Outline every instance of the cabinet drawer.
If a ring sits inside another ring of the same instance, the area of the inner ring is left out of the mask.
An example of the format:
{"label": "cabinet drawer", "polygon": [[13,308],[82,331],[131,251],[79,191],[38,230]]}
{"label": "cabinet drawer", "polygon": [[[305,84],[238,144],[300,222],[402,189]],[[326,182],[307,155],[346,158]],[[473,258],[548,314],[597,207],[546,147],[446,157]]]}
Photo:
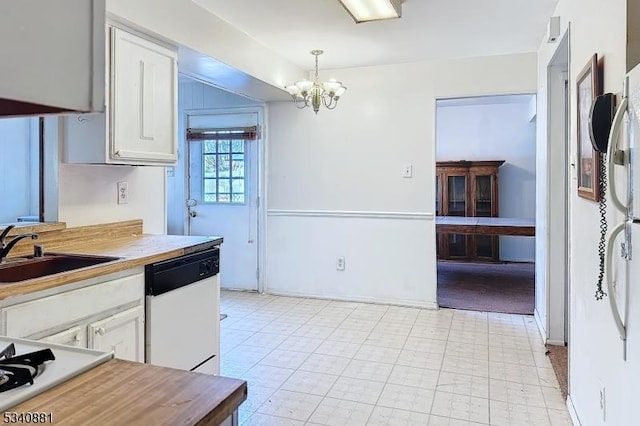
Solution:
{"label": "cabinet drawer", "polygon": [[66,325],[70,326],[81,319],[137,301],[143,303],[144,291],[144,275],[140,273],[110,281],[12,306],[2,309],[2,334],[14,337],[27,337],[49,330],[56,332]]}
{"label": "cabinet drawer", "polygon": [[71,346],[85,348],[87,345],[87,328],[80,326],[74,326],[74,327],[52,335],[46,337],[39,340],[41,342],[58,344]]}

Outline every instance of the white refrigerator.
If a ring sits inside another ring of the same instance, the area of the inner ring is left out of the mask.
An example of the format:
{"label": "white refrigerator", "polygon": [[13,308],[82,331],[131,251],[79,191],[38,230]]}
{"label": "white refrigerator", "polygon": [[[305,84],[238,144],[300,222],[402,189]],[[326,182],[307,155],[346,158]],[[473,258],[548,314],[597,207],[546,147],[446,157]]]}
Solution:
{"label": "white refrigerator", "polygon": [[621,338],[625,343],[625,358],[626,354],[627,326],[640,327],[640,311],[637,307],[640,302],[640,151],[640,87],[640,64],[627,74],[624,83],[622,98],[617,110],[610,133],[607,159],[608,193],[615,208],[625,218],[612,229],[608,239],[606,257],[608,297],[613,317]]}

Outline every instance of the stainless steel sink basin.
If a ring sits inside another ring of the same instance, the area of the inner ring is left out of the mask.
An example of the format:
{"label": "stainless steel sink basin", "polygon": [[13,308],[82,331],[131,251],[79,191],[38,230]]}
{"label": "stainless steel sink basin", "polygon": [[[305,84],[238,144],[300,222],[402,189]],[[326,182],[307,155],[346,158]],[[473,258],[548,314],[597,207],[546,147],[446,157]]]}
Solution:
{"label": "stainless steel sink basin", "polygon": [[31,257],[0,264],[0,283],[13,283],[35,278],[42,277],[83,268],[117,260],[117,257],[49,253],[41,257]]}

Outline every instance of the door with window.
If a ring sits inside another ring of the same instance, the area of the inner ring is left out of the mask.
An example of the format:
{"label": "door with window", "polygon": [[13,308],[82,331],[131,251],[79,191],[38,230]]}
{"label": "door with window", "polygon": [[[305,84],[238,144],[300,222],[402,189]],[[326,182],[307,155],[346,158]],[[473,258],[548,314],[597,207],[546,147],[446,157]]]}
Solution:
{"label": "door with window", "polygon": [[191,115],[187,117],[187,152],[189,164],[188,195],[186,207],[189,235],[222,236],[224,240],[221,250],[220,284],[222,288],[249,290],[258,290],[258,169],[257,129],[259,117],[258,112],[221,114]]}

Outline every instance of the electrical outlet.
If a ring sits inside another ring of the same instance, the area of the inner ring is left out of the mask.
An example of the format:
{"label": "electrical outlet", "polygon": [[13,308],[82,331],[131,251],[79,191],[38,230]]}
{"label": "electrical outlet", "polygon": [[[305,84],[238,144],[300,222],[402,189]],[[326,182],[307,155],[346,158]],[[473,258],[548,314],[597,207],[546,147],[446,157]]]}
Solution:
{"label": "electrical outlet", "polygon": [[128,186],[128,182],[124,181],[117,183],[118,195],[118,204],[127,204],[129,200]]}
{"label": "electrical outlet", "polygon": [[336,265],[336,269],[339,271],[344,271],[345,269],[345,258],[343,257],[338,257],[337,260]]}
{"label": "electrical outlet", "polygon": [[605,385],[601,382],[600,381],[599,402],[600,408],[602,412],[602,419],[604,423],[606,420],[606,400]]}
{"label": "electrical outlet", "polygon": [[403,177],[406,178],[412,178],[412,166],[411,164],[407,164],[403,166]]}

